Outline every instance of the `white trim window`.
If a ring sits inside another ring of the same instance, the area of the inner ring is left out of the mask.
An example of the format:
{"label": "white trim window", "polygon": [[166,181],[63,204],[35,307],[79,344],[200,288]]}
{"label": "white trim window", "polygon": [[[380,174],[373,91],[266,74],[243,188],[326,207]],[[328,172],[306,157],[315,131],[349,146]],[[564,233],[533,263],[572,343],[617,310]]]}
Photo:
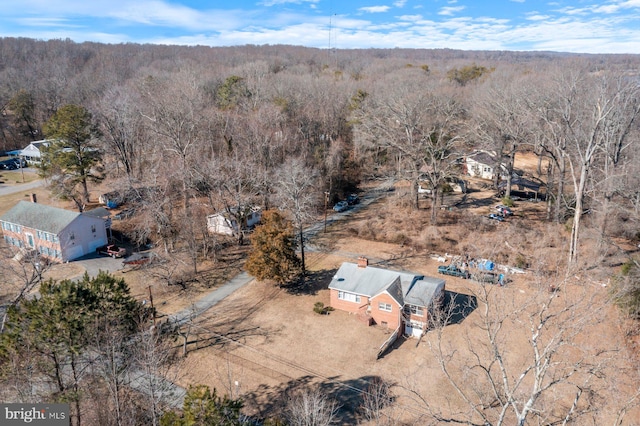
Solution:
{"label": "white trim window", "polygon": [[424,311],[423,307],[409,304],[406,304],[404,308],[404,313],[419,316],[424,316]]}
{"label": "white trim window", "polygon": [[391,312],[392,312],[392,305],[388,303],[380,302],[378,304],[378,308],[380,311]]}
{"label": "white trim window", "polygon": [[360,303],[361,301],[361,296],[356,294],[351,293],[342,291],[338,291],[338,299],[356,303]]}

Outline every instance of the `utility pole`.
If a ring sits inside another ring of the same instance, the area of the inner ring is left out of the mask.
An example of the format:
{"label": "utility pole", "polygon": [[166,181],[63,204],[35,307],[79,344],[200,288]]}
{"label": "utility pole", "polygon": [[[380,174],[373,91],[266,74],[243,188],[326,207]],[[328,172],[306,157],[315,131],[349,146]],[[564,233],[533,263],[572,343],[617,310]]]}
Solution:
{"label": "utility pole", "polygon": [[325,197],[325,201],[324,218],[324,233],[326,233],[327,227],[327,214],[328,204],[329,192],[327,191],[324,192]]}
{"label": "utility pole", "polygon": [[151,285],[148,286],[149,294],[149,298],[152,311],[153,323],[155,327],[156,324],[156,314],[153,302],[152,292],[151,289]]}

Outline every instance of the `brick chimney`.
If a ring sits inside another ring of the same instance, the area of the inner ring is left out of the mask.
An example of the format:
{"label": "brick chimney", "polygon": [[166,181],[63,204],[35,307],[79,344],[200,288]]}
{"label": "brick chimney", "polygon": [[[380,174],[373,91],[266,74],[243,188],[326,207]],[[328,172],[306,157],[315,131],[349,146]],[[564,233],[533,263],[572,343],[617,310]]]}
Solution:
{"label": "brick chimney", "polygon": [[36,195],[37,194],[33,193],[30,195],[30,199],[32,203],[37,203],[37,200]]}
{"label": "brick chimney", "polygon": [[361,268],[366,268],[368,265],[368,260],[366,257],[362,256],[361,256],[359,257],[358,258],[358,267]]}

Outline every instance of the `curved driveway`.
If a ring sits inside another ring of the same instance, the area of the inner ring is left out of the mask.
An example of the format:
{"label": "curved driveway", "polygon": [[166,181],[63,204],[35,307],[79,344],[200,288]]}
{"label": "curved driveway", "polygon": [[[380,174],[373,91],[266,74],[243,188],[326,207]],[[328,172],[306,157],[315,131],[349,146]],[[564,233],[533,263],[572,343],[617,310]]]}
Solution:
{"label": "curved driveway", "polygon": [[0,196],[8,195],[19,192],[29,190],[43,186],[44,186],[44,180],[39,179],[34,181],[22,184],[8,185],[0,184]]}

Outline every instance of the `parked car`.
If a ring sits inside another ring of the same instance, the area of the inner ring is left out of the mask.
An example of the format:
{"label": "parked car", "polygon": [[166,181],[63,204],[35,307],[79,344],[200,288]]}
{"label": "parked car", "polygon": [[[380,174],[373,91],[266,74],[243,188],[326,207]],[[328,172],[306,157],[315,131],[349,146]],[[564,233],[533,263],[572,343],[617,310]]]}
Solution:
{"label": "parked car", "polygon": [[449,265],[447,266],[439,266],[438,269],[438,273],[462,278],[467,279],[471,276],[470,275],[468,271],[464,271],[454,265]]}
{"label": "parked car", "polygon": [[97,249],[97,253],[110,256],[113,258],[121,258],[127,255],[127,251],[125,248],[119,247],[114,244],[110,244],[108,245],[102,246]]}
{"label": "parked car", "polygon": [[472,279],[481,283],[496,284],[503,285],[505,281],[504,275],[500,273],[493,272],[487,271],[489,272],[480,272],[472,274]]}
{"label": "parked car", "polygon": [[501,216],[509,216],[513,215],[513,211],[508,207],[503,205],[498,205],[495,207],[498,212],[499,213],[503,215]]}
{"label": "parked car", "polygon": [[113,216],[114,220],[123,220],[128,218],[134,215],[135,213],[135,209],[124,209],[118,213]]}
{"label": "parked car", "polygon": [[346,200],[349,205],[354,205],[359,203],[359,198],[357,194],[350,194],[347,198]]}
{"label": "parked car", "polygon": [[347,210],[349,206],[350,205],[346,202],[348,201],[340,201],[334,205],[333,210],[337,212],[341,212]]}
{"label": "parked car", "polygon": [[497,214],[492,213],[488,215],[489,219],[495,220],[501,222],[505,219],[504,218],[502,215],[498,214]]}
{"label": "parked car", "polygon": [[18,167],[16,163],[11,160],[7,160],[0,162],[0,169],[10,170],[14,170]]}

